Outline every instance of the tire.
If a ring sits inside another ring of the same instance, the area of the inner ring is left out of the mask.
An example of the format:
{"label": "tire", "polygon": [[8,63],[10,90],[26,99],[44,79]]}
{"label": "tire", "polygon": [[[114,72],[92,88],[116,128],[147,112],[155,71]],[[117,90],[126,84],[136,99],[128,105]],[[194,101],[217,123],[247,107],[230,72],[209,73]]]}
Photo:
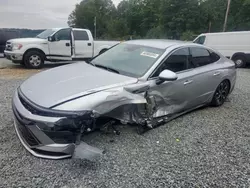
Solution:
{"label": "tire", "polygon": [[27,52],[24,57],[24,65],[28,68],[35,69],[39,69],[43,67],[45,58],[43,53],[42,55],[42,53],[38,51],[32,51],[34,50]]}
{"label": "tire", "polygon": [[244,55],[237,55],[231,59],[234,61],[237,68],[242,68],[246,67],[246,59]]}
{"label": "tire", "polygon": [[228,80],[225,80],[221,82],[217,88],[214,94],[211,104],[211,106],[218,107],[222,105],[223,105],[227,98],[230,91],[230,84]]}

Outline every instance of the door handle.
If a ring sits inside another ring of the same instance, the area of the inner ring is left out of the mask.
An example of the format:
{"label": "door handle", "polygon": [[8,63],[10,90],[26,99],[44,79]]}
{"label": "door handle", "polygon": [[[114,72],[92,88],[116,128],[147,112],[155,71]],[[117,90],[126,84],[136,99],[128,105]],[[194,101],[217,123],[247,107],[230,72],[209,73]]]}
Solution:
{"label": "door handle", "polygon": [[91,43],[88,43],[88,46],[91,46]]}
{"label": "door handle", "polygon": [[192,80],[188,80],[184,82],[184,85],[187,85],[192,83],[194,81]]}
{"label": "door handle", "polygon": [[218,72],[216,72],[212,75],[217,76],[221,74],[222,73]]}
{"label": "door handle", "polygon": [[68,46],[70,46],[70,43],[66,43],[65,45]]}

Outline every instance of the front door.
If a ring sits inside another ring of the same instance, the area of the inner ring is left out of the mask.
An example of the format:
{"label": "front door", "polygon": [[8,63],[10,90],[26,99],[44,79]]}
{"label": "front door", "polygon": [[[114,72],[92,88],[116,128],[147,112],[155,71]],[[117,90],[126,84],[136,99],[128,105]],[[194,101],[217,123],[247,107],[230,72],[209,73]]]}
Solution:
{"label": "front door", "polygon": [[71,50],[72,43],[71,36],[71,28],[65,28],[67,29],[62,29],[56,32],[52,37],[52,41],[50,42],[49,43],[49,50],[50,54],[46,57],[49,59],[66,60],[71,60],[72,53]]}
{"label": "front door", "polygon": [[[190,56],[188,48],[183,48],[177,50],[170,55],[155,72],[149,82],[151,87],[149,91],[149,95],[154,97],[156,105],[157,111],[153,117],[170,116],[182,112],[193,107],[192,101],[195,97],[193,93],[195,82],[194,78],[195,76],[195,70],[193,65],[189,62]],[[174,72],[178,75],[178,79],[174,81],[165,82],[161,84],[157,85],[157,78],[161,72],[166,69],[170,70]]]}

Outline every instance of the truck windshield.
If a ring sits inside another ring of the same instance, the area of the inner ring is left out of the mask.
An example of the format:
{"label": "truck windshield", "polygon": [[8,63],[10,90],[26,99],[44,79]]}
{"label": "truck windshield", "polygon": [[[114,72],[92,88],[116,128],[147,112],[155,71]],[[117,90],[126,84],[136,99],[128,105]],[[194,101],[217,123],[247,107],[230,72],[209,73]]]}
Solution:
{"label": "truck windshield", "polygon": [[48,29],[44,31],[43,32],[36,36],[36,38],[46,39],[50,36],[56,31],[52,29]]}
{"label": "truck windshield", "polygon": [[195,43],[200,44],[204,44],[206,37],[205,36],[201,36],[197,38],[194,42]]}
{"label": "truck windshield", "polygon": [[131,44],[127,44],[123,43],[118,45],[114,47],[97,57],[92,60],[91,64],[97,67],[106,67],[108,71],[109,69],[117,72],[120,74],[137,78],[143,76],[157,60],[164,52],[164,50],[162,49],[154,48],[146,46],[137,45]]}

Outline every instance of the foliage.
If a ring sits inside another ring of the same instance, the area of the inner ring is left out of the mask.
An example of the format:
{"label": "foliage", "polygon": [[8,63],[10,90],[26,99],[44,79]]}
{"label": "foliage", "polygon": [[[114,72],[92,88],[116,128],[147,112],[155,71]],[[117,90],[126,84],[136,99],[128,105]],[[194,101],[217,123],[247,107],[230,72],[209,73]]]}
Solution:
{"label": "foliage", "polygon": [[[94,19],[97,18],[97,37],[100,38],[119,39],[126,40],[129,38],[164,38],[188,40],[192,40],[194,37],[203,32],[218,32],[222,31],[227,4],[227,0],[125,0],[121,1],[116,8],[111,0],[83,0],[80,4],[76,5],[75,9],[69,16],[68,24],[71,26],[90,29],[94,34]],[[250,30],[250,0],[231,0],[231,6],[228,19],[227,31],[244,30]]]}
{"label": "foliage", "polygon": [[184,41],[192,41],[196,36],[194,35],[196,34],[189,30],[184,32],[183,31],[181,38],[180,39]]}

